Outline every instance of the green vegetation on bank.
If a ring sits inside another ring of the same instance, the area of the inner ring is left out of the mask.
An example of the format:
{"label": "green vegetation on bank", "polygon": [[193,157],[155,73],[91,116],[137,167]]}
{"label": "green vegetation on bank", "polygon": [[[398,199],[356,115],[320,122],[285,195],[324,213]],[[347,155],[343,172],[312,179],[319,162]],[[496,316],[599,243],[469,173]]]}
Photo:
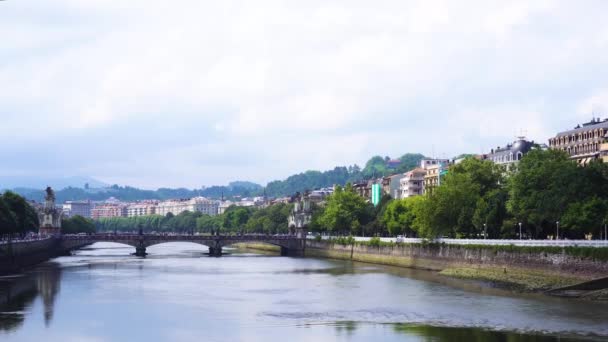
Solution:
{"label": "green vegetation on bank", "polygon": [[483,238],[485,232],[488,238],[518,238],[520,224],[523,238],[541,239],[555,237],[559,221],[560,238],[581,239],[586,237],[599,238],[608,219],[608,165],[596,160],[583,168],[579,166],[562,151],[537,149],[530,152],[519,162],[518,170],[509,173],[502,167],[490,161],[468,158],[458,164],[450,166],[447,174],[441,179],[441,185],[433,188],[430,194],[398,200],[384,199],[376,209],[356,195],[350,185],[338,190],[328,199],[326,208],[314,216],[312,229],[337,235],[402,235],[430,238],[442,237],[459,238]]}
{"label": "green vegetation on bank", "polygon": [[79,215],[75,215],[74,217],[68,218],[62,220],[62,225],[61,230],[63,234],[68,234],[91,233],[96,233],[96,226],[94,221],[90,219],[83,217]]}
{"label": "green vegetation on bank", "polygon": [[5,235],[24,234],[28,232],[38,231],[39,219],[36,210],[22,197],[12,192],[8,191],[1,195],[0,196],[0,235]]}
{"label": "green vegetation on bank", "polygon": [[264,208],[256,208],[231,206],[221,215],[211,216],[196,212],[184,212],[177,215],[169,214],[165,216],[156,215],[136,217],[125,217],[107,218],[96,221],[96,227],[98,232],[110,232],[137,231],[140,227],[146,231],[190,233],[194,232],[205,233],[219,232],[226,233],[266,233],[271,234],[284,233],[288,232],[288,219],[292,206],[287,204],[278,204]]}
{"label": "green vegetation on bank", "polygon": [[589,279],[573,276],[567,276],[540,272],[537,270],[532,270],[510,267],[456,267],[444,269],[440,274],[447,276],[464,279],[487,281],[517,290],[526,291],[545,291],[553,289],[576,284]]}
{"label": "green vegetation on bank", "polygon": [[456,248],[472,250],[489,250],[496,254],[500,252],[517,253],[555,255],[564,254],[577,257],[601,261],[608,261],[608,248],[572,246],[565,247],[551,246],[527,246],[505,245],[484,245],[480,244],[470,245],[451,245],[443,243],[424,240],[420,243],[410,243],[382,241],[378,237],[374,237],[367,241],[355,241],[354,237],[350,236],[337,237],[323,240],[318,235],[316,242],[322,241],[329,244],[337,244],[345,246],[352,245],[382,247],[417,246],[417,247],[437,249],[442,247],[444,248],[452,246]]}

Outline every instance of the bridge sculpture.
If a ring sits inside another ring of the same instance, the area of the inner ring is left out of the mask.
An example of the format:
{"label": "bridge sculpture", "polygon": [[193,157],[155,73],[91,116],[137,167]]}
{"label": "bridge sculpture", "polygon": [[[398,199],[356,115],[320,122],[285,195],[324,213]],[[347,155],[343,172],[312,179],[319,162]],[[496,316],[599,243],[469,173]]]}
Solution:
{"label": "bridge sculpture", "polygon": [[101,234],[79,235],[61,235],[62,250],[67,251],[71,251],[98,242],[111,242],[125,244],[135,247],[135,256],[143,256],[147,255],[146,248],[155,245],[170,242],[190,242],[208,246],[210,256],[221,256],[223,247],[239,243],[245,243],[252,242],[265,243],[281,247],[281,255],[288,256],[303,256],[305,247],[305,233],[300,230],[297,234],[277,235],[250,234],[240,235],[199,235],[177,234],[132,234]]}

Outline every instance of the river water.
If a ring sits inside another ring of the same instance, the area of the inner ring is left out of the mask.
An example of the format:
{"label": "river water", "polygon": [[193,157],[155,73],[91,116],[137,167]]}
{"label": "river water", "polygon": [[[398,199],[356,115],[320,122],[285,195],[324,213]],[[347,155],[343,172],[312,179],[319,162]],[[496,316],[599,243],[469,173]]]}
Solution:
{"label": "river water", "polygon": [[579,340],[608,341],[608,304],[551,298],[538,295],[521,295],[471,282],[450,279],[431,272],[321,259],[292,258],[226,249],[232,254],[216,258],[205,256],[206,247],[187,243],[169,243],[148,248],[149,256],[143,259],[132,256],[133,248],[109,243],[98,243],[69,257],[57,258],[17,277],[0,277],[0,341],[223,341],[575,341]]}

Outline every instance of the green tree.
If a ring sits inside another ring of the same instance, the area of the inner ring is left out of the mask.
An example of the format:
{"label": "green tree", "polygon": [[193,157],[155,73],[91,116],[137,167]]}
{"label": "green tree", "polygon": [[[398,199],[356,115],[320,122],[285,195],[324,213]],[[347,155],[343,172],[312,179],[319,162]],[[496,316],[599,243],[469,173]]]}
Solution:
{"label": "green tree", "polygon": [[413,235],[417,230],[415,208],[424,197],[419,196],[415,196],[399,200],[395,200],[389,203],[385,211],[384,211],[382,219],[387,228],[390,235]]}
{"label": "green tree", "polygon": [[70,218],[62,220],[62,233],[65,234],[91,233],[95,233],[96,229],[96,226],[94,221],[90,219],[85,218],[79,215],[76,215]]}
{"label": "green tree", "polygon": [[562,229],[562,235],[566,235],[572,238],[584,238],[585,233],[592,233],[595,237],[599,236],[603,225],[605,223],[608,210],[608,201],[597,197],[593,197],[582,201],[573,203],[569,205],[564,215],[562,216],[560,229]]}
{"label": "green tree", "polygon": [[[442,178],[441,186],[436,187],[426,203],[421,203],[420,214],[425,216],[419,219],[419,233],[427,237],[433,237],[446,235],[453,237],[479,237],[483,229],[481,224],[490,218],[498,222],[504,218],[501,214],[503,209],[493,207],[500,204],[499,195],[504,185],[504,169],[490,161],[468,158],[460,163],[450,167],[447,175]],[[502,225],[497,222],[497,226]]]}
{"label": "green tree", "polygon": [[15,214],[11,211],[9,206],[5,202],[1,195],[0,198],[0,234],[3,235],[8,234],[12,234],[18,232],[18,226],[16,220]]}
{"label": "green tree", "polygon": [[[509,187],[509,199],[507,205],[510,212],[516,220],[523,223],[526,231],[533,237],[537,238],[552,234],[555,224],[566,212],[571,204],[580,202],[596,191],[593,187],[606,188],[605,179],[601,177],[601,166],[594,165],[588,170],[580,167],[562,151],[551,149],[546,151],[538,150],[531,151],[519,162],[518,171],[510,180]],[[593,182],[589,182],[590,179],[597,179]],[[586,173],[590,178],[584,177]]]}
{"label": "green tree", "polygon": [[34,208],[22,197],[12,192],[8,191],[1,196],[3,201],[13,215],[15,224],[14,228],[14,232],[23,233],[30,231],[36,231],[39,226],[39,220],[38,215]]}
{"label": "green tree", "polygon": [[346,188],[337,187],[332,195],[329,196],[325,210],[318,219],[318,223],[323,226],[328,230],[333,232],[342,233],[346,232],[355,234],[360,231],[361,226],[370,221],[369,212],[369,205],[364,198],[354,192],[351,185],[347,184]]}

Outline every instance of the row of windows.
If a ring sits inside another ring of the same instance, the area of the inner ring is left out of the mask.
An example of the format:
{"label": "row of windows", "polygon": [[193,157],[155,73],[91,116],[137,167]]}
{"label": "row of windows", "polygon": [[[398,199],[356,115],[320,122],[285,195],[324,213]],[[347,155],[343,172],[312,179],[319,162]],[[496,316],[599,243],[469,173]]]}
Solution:
{"label": "row of windows", "polygon": [[513,152],[512,154],[489,158],[494,162],[497,163],[506,163],[516,161],[520,161],[523,156],[522,152],[517,152],[517,154],[513,156]]}
{"label": "row of windows", "polygon": [[589,153],[594,153],[599,152],[600,147],[600,143],[592,143],[594,144],[589,144],[579,145],[571,147],[567,147],[559,148],[562,150],[566,152],[570,155],[584,154]]}
{"label": "row of windows", "polygon": [[553,146],[567,144],[584,140],[593,139],[604,137],[605,132],[603,128],[599,129],[596,129],[592,131],[579,132],[578,134],[573,134],[569,136],[564,136],[557,138],[553,138],[549,140],[550,146]]}

